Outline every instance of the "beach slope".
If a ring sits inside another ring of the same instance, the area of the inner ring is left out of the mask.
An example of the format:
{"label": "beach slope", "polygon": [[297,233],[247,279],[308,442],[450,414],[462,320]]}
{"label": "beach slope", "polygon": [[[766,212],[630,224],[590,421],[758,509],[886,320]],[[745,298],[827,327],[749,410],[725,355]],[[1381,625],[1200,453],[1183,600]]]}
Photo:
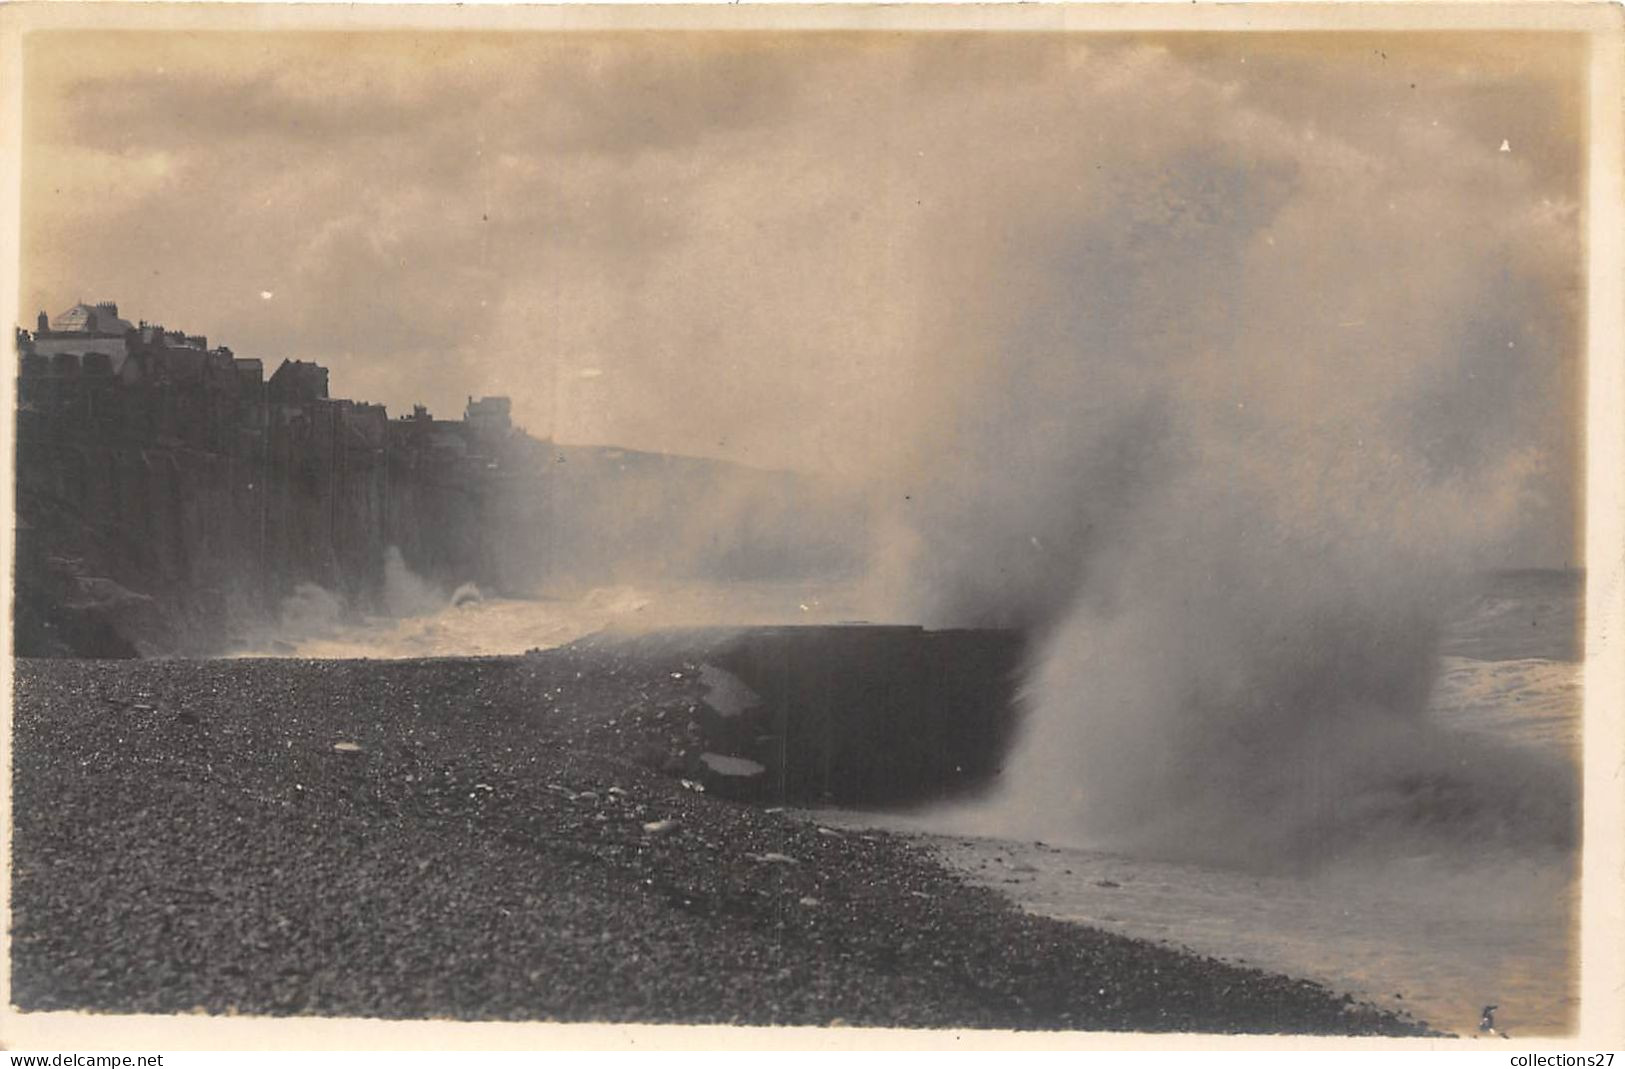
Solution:
{"label": "beach slope", "polygon": [[1020,912],[991,890],[970,887],[898,837],[822,828],[787,813],[723,798],[660,766],[660,756],[688,727],[706,693],[697,662],[679,648],[606,642],[505,658],[386,661],[249,660],[129,662],[26,660],[16,662],[11,996],[19,1009],[476,1019],[1409,1035],[1418,1025],[1303,982]]}

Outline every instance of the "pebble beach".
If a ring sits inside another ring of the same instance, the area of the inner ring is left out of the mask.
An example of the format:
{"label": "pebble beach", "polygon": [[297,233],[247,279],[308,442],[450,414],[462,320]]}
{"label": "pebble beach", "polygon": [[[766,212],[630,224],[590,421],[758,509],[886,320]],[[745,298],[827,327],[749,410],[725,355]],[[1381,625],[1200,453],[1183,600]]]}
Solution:
{"label": "pebble beach", "polygon": [[1426,1033],[1420,1023],[1308,982],[1021,911],[991,888],[971,886],[899,835],[823,825],[775,806],[731,801],[673,769],[669,756],[693,741],[692,716],[705,695],[700,664],[677,649],[634,650],[606,643],[503,657],[384,661],[269,659],[198,661],[18,660],[13,715],[12,1000],[22,1010],[495,1020],[1405,1036]]}

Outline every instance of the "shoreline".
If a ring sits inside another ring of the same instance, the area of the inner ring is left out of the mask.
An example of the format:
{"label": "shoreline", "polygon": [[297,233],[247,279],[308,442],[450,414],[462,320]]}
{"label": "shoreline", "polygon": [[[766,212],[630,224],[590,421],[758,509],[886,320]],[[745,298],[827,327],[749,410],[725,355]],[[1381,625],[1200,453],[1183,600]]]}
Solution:
{"label": "shoreline", "polygon": [[836,829],[693,790],[638,756],[686,730],[705,694],[694,661],[681,650],[596,644],[521,655],[368,662],[265,659],[126,661],[17,660],[14,710],[13,1001],[24,1010],[571,1021],[1396,1036],[1431,1034],[1417,1022],[1299,980],[1023,912],[1001,895],[962,880],[901,836]]}
{"label": "shoreline", "polygon": [[[843,829],[886,830],[927,851],[955,875],[975,886],[991,887],[1026,911],[1277,973],[1306,979],[1374,1006],[1390,1005],[1431,1028],[1465,1037],[1474,1034],[1483,1004],[1496,1003],[1499,1038],[1548,1039],[1573,1034],[1578,1014],[1577,978],[1563,933],[1573,928],[1576,888],[1572,875],[1563,900],[1551,905],[1489,908],[1483,914],[1447,906],[1437,892],[1407,887],[1397,871],[1392,889],[1348,891],[1340,875],[1308,880],[1268,873],[1220,869],[1084,846],[1033,841],[958,829],[897,814],[848,810],[808,810],[802,815]],[[1456,884],[1497,874],[1456,872]],[[1485,946],[1480,934],[1486,926],[1496,931],[1495,943]]]}

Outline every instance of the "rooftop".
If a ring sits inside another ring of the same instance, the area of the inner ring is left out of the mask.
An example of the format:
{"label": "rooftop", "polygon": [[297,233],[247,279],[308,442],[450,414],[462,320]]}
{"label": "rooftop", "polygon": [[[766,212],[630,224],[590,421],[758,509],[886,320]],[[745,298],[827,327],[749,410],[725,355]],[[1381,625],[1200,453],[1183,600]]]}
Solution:
{"label": "rooftop", "polygon": [[[117,304],[113,302],[99,302],[91,304],[82,301],[49,320],[51,331],[62,332],[113,334],[121,335],[126,331],[134,328],[132,323],[119,317]],[[94,328],[90,325],[94,318]]]}

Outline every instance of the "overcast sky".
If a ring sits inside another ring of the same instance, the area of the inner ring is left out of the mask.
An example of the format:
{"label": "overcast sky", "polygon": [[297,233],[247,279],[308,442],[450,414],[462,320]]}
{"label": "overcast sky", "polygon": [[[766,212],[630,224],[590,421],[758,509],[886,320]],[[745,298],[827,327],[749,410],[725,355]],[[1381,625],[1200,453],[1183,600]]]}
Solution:
{"label": "overcast sky", "polygon": [[[1031,452],[1045,447],[1046,398],[1125,397],[1150,385],[1207,398],[1210,416],[1243,406],[1324,427],[1347,422],[1351,441],[1380,433],[1442,470],[1482,457],[1508,481],[1545,471],[1542,512],[1562,514],[1579,308],[1580,55],[1575,42],[1528,37],[1173,37],[643,34],[508,35],[84,34],[32,35],[26,44],[23,310],[59,312],[76,300],[117,299],[126,318],[156,320],[262,359],[313,358],[331,367],[334,394],[457,417],[467,394],[511,394],[517,420],[534,433],[846,474],[909,463],[964,431],[966,405],[987,404],[972,423],[1039,427],[1014,439],[971,426],[968,440]],[[1563,558],[1566,520],[1532,522],[1514,538],[1528,558]]]}

